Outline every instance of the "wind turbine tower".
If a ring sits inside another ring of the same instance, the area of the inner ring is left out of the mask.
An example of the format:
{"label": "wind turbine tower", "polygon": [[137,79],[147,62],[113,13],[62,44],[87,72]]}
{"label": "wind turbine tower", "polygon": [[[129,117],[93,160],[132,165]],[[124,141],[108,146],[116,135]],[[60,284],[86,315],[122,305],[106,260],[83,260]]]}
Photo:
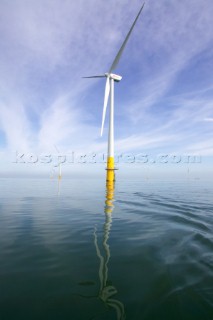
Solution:
{"label": "wind turbine tower", "polygon": [[108,144],[107,165],[107,181],[114,181],[115,176],[114,172],[115,168],[114,163],[114,82],[120,82],[122,78],[121,76],[116,74],[112,73],[117,67],[123,52],[130,36],[141,13],[143,9],[144,3],[138,13],[129,31],[112,64],[108,72],[102,75],[89,76],[84,78],[106,78],[106,79],[104,102],[102,119],[101,134],[102,137],[104,125],[107,106],[108,104],[109,96],[110,94],[110,100],[109,121]]}

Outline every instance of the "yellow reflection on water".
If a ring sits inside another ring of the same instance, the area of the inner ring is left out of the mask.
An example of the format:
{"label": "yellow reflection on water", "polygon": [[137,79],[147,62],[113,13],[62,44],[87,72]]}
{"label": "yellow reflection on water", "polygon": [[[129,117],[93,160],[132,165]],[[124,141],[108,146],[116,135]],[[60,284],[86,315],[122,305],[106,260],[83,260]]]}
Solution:
{"label": "yellow reflection on water", "polygon": [[108,213],[112,213],[114,208],[114,203],[113,205],[114,199],[114,186],[115,182],[113,181],[111,181],[107,180],[106,183],[106,196],[105,207],[105,211],[106,215]]}

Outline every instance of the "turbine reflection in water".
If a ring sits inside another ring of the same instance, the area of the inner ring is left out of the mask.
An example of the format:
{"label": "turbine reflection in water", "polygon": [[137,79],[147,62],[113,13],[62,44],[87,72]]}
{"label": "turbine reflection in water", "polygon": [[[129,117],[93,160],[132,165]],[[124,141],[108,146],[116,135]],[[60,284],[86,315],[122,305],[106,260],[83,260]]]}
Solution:
{"label": "turbine reflection in water", "polygon": [[[116,312],[116,320],[126,320],[124,305],[118,300],[113,298],[118,292],[115,286],[111,285],[108,276],[108,266],[110,258],[110,247],[108,243],[111,228],[112,224],[112,214],[114,207],[114,182],[112,179],[111,181],[107,180],[106,185],[106,197],[104,209],[105,215],[105,221],[103,227],[103,234],[102,241],[98,239],[97,230],[96,226],[94,229],[94,243],[96,251],[97,256],[99,260],[99,268],[98,272],[99,280],[99,292],[95,295],[88,295],[88,296],[76,294],[80,297],[86,299],[97,299],[102,302],[108,310],[98,311],[95,316],[89,319],[99,319],[102,315],[107,313],[110,309],[114,309]],[[89,281],[84,282],[79,283],[89,283]]]}
{"label": "turbine reflection in water", "polygon": [[103,229],[104,232],[103,237],[103,252],[102,254],[98,244],[97,231],[95,227],[94,234],[94,242],[96,250],[97,255],[100,261],[99,269],[99,273],[100,287],[98,297],[108,306],[116,310],[117,320],[123,320],[126,318],[123,304],[118,300],[112,297],[117,293],[117,289],[113,286],[108,284],[108,265],[110,258],[110,248],[107,242],[109,238],[112,221],[112,214],[114,207],[113,201],[114,201],[114,180],[108,181],[107,179],[106,186],[106,190],[105,213],[105,221]]}
{"label": "turbine reflection in water", "polygon": [[58,186],[57,195],[59,196],[60,195],[61,187],[61,179],[62,178],[58,177]]}

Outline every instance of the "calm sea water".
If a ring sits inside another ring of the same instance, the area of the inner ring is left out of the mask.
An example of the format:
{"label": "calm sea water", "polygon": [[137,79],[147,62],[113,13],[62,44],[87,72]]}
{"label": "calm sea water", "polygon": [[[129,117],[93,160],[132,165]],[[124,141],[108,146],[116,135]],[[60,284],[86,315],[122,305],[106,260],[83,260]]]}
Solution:
{"label": "calm sea water", "polygon": [[149,180],[145,181],[116,180],[115,191],[102,180],[63,179],[58,190],[57,180],[33,179],[1,179],[0,212],[0,320],[56,319],[89,320],[93,319],[166,320],[213,320],[213,185],[207,182],[194,180],[179,182],[171,182]]}

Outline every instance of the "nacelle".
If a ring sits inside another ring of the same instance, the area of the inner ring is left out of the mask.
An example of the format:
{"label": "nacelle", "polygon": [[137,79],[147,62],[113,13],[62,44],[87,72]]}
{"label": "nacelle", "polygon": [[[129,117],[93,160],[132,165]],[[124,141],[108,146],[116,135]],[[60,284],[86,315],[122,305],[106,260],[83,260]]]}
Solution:
{"label": "nacelle", "polygon": [[117,82],[121,81],[122,77],[122,76],[114,74],[110,74],[110,77],[116,81]]}

